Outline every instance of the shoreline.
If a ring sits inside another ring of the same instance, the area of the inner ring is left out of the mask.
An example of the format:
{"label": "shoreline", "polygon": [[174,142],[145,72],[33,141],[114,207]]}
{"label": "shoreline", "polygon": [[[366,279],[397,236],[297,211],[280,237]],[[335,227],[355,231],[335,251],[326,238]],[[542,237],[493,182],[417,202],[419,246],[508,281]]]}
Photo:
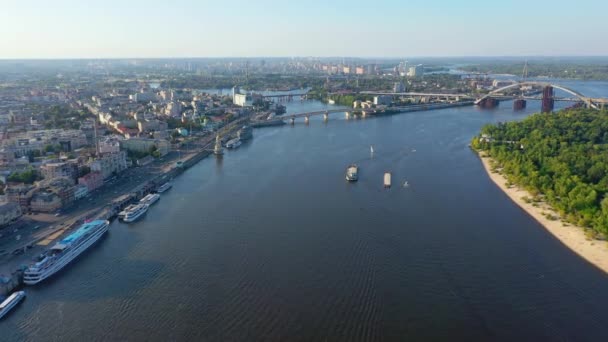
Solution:
{"label": "shoreline", "polygon": [[[528,203],[521,198],[525,196],[532,198],[529,192],[514,184],[511,188],[506,186],[507,179],[501,174],[492,172],[490,162],[492,159],[484,153],[477,152],[479,157],[486,172],[489,177],[496,185],[500,189],[516,204],[545,228],[545,230],[555,237],[564,245],[584,259],[589,262],[608,274],[608,242],[594,239],[589,240],[584,232],[585,228],[568,223],[566,227],[561,219],[560,215],[556,212],[545,202],[539,202],[537,207],[533,206],[533,203]],[[555,220],[551,220],[544,215],[550,214],[559,218]]]}
{"label": "shoreline", "polygon": [[[151,186],[158,186],[163,183],[179,176],[187,170],[212,154],[209,148],[215,139],[210,138],[209,141],[200,141],[203,145],[194,151],[190,151],[185,158],[176,159],[184,164],[180,167],[174,166],[177,160],[169,159],[158,166],[160,170],[156,175],[150,176],[143,182],[135,182],[135,186],[126,184],[125,189],[115,196],[111,196],[107,201],[100,202],[83,212],[71,213],[63,217],[62,221],[57,221],[52,224],[58,226],[62,223],[73,221],[64,228],[49,231],[42,237],[34,241],[30,240],[24,241],[24,245],[31,244],[34,248],[17,256],[12,254],[13,249],[4,255],[0,255],[0,275],[7,275],[10,281],[6,283],[0,282],[0,296],[8,295],[17,288],[23,285],[22,280],[22,272],[18,270],[21,265],[29,264],[33,255],[33,251],[40,252],[47,248],[52,242],[62,238],[80,225],[75,223],[81,220],[90,219],[100,219],[113,221],[120,210],[116,209],[121,205],[114,202],[118,199],[128,197],[127,201],[143,197],[142,192],[147,193]],[[236,120],[220,129],[231,134],[241,127],[240,125],[249,118]],[[37,243],[57,233],[61,233],[51,239],[43,246]],[[20,246],[15,249],[25,248]],[[4,260],[5,255],[9,258]]]}

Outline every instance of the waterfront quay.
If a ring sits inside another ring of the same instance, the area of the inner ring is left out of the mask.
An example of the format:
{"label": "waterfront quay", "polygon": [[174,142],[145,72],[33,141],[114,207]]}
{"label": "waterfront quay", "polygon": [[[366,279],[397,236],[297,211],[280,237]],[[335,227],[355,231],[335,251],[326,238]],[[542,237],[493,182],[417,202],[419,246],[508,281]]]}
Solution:
{"label": "waterfront quay", "polygon": [[[216,135],[206,135],[201,138],[197,137],[189,139],[178,151],[173,151],[167,155],[160,161],[145,166],[128,169],[124,173],[91,194],[91,198],[63,211],[61,215],[41,214],[26,215],[13,225],[0,236],[0,296],[8,295],[22,284],[22,277],[23,271],[36,255],[41,253],[86,221],[98,219],[113,220],[121,209],[151,192],[164,183],[178,176],[186,170],[211,154],[212,146]],[[223,136],[231,136],[245,124],[249,121],[249,117],[244,117],[230,123],[217,132]],[[176,166],[177,162],[181,162],[180,167]]]}

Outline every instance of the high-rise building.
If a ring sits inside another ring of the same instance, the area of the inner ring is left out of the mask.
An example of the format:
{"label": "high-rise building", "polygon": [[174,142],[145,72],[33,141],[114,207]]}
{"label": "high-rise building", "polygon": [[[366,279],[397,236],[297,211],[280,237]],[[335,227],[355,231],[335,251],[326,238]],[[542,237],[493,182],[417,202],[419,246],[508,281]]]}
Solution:
{"label": "high-rise building", "polygon": [[398,73],[399,71],[400,75],[402,74],[407,74],[408,70],[408,62],[406,61],[402,61],[404,62],[400,62],[398,68]]}
{"label": "high-rise building", "polygon": [[407,76],[412,77],[420,77],[424,75],[424,68],[422,64],[420,64],[415,66],[409,67],[409,72],[408,70]]}

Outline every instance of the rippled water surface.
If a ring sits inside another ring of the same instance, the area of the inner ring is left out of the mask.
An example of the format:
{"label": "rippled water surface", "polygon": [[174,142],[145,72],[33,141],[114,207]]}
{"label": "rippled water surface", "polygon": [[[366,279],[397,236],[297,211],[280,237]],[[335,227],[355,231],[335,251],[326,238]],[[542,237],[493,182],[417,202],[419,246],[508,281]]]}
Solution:
{"label": "rippled water surface", "polygon": [[[470,107],[351,120],[338,113],[326,124],[314,117],[311,123],[255,130],[253,140],[234,151],[229,151],[220,162],[210,157],[186,172],[139,223],[128,225],[116,222],[103,240],[64,271],[43,284],[28,289],[29,296],[18,309],[0,323],[0,340],[79,341],[88,340],[290,340],[362,341],[439,339],[468,340],[606,340],[608,336],[608,277],[569,251],[515,205],[488,179],[477,158],[466,146],[484,123],[522,119],[526,113],[513,113],[508,102],[488,113]],[[360,165],[360,181],[351,185],[344,181],[345,167],[352,162]],[[323,108],[320,103],[291,103],[289,112]],[[389,190],[382,189],[382,173],[392,171],[394,186]],[[592,83],[593,96],[608,95],[607,83]],[[528,113],[538,110],[539,104],[530,103]],[[584,94],[586,84],[574,83]],[[409,188],[398,186],[407,179]],[[370,156],[370,144],[376,152]]]}

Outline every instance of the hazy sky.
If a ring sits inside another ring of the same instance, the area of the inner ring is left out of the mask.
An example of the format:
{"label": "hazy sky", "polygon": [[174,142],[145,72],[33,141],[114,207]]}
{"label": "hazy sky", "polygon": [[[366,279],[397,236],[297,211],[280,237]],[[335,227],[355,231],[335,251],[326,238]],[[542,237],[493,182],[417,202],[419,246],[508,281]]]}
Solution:
{"label": "hazy sky", "polygon": [[235,0],[209,1],[197,0],[0,0],[0,58],[82,58],[141,57],[225,57],[248,56],[347,56],[380,57],[517,55],[608,55],[608,20],[602,17],[608,13],[608,1],[588,0],[567,1],[523,0],[466,0],[454,1],[422,0],[307,0],[303,1]]}

